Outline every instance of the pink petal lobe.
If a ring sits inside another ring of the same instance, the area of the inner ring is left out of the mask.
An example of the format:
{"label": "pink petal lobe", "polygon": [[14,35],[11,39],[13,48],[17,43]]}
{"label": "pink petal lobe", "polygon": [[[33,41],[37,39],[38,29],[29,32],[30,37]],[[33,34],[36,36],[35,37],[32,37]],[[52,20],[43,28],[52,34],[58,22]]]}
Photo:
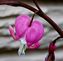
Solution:
{"label": "pink petal lobe", "polygon": [[9,30],[10,34],[13,38],[14,40],[18,40],[18,36],[16,34],[15,36],[14,30],[12,26],[9,26]]}
{"label": "pink petal lobe", "polygon": [[39,48],[41,44],[38,42],[28,47],[31,49],[35,49]]}
{"label": "pink petal lobe", "polygon": [[30,17],[27,15],[21,15],[17,17],[15,22],[15,26],[16,34],[17,35],[20,37],[22,37],[27,29],[28,29],[28,25],[30,24]]}
{"label": "pink petal lobe", "polygon": [[27,43],[32,44],[36,43],[37,42],[43,37],[44,33],[44,28],[42,24],[43,23],[41,23],[38,21],[34,21],[31,26],[26,32],[26,39]]}

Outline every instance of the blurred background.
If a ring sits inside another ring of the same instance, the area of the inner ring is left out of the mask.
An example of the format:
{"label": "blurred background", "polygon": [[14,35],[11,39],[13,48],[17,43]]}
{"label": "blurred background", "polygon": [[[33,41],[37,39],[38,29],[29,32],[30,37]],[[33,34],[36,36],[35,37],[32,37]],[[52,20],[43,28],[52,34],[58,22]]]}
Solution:
{"label": "blurred background", "polygon": [[[20,43],[19,41],[15,42],[14,42],[12,37],[10,36],[7,25],[5,24],[9,23],[10,25],[14,25],[16,17],[19,15],[24,14],[26,14],[32,17],[33,14],[34,13],[29,10],[25,8],[19,6],[13,7],[15,6],[5,5],[0,5],[0,61],[12,61],[10,60],[14,61],[12,60],[18,61],[22,61],[20,60],[25,61],[44,61],[45,58],[48,54],[47,48],[48,48],[50,42],[52,41],[60,35],[52,28],[53,27],[42,18],[37,15],[36,15],[34,19],[39,19],[41,23],[42,22],[43,23],[45,32],[44,36],[40,41],[40,43],[43,45],[39,46],[41,47],[35,50],[33,50],[27,49],[26,51],[26,55],[23,55],[19,57],[17,53]],[[54,20],[55,24],[56,22],[60,28],[63,29],[63,1],[61,0],[37,0],[39,5],[45,14],[47,14],[50,18]],[[54,61],[63,61],[63,39],[59,39],[57,43],[56,42],[57,50],[55,52],[56,60]],[[32,1],[33,0],[20,0],[22,1],[36,8]],[[6,0],[0,0],[0,3],[4,1]],[[8,0],[10,2],[13,0]]]}

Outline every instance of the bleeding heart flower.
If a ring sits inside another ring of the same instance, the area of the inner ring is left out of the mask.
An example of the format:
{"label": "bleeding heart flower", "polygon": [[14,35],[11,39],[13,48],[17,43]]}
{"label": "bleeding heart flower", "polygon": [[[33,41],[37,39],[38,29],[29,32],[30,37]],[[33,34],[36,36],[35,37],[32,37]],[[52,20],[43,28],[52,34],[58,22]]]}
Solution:
{"label": "bleeding heart flower", "polygon": [[17,17],[15,23],[15,30],[16,34],[14,34],[14,29],[10,26],[9,25],[9,29],[11,36],[15,39],[13,40],[18,40],[22,37],[23,37],[25,32],[28,28],[28,26],[30,23],[30,17],[26,15],[21,15]]}
{"label": "bleeding heart flower", "polygon": [[16,34],[14,34],[14,29],[10,26],[9,25],[9,30],[11,35],[14,39],[15,40],[20,40],[21,42],[20,41],[21,45],[18,51],[19,56],[21,53],[25,54],[24,50],[26,49],[26,46],[28,46],[28,48],[36,48],[40,46],[39,41],[43,36],[44,32],[44,28],[41,22],[40,22],[36,20],[32,22],[31,26],[29,26],[31,21],[30,20],[31,18],[27,15],[21,15],[17,17],[15,23],[15,30]]}
{"label": "bleeding heart flower", "polygon": [[36,21],[33,21],[31,25],[26,32],[26,40],[29,45],[30,46],[35,43],[36,43],[42,38],[44,33],[44,29],[42,23],[38,22],[40,21],[34,20]]}

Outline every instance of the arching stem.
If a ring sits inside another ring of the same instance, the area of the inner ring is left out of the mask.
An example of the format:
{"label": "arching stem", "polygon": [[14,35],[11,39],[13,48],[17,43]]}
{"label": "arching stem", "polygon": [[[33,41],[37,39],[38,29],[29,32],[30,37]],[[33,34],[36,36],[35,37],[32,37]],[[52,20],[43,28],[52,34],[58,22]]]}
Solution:
{"label": "arching stem", "polygon": [[[11,3],[9,1],[5,0],[1,2],[0,1],[1,6],[2,4],[13,5],[14,6],[15,3],[15,5],[15,7],[17,3],[19,6],[21,6],[30,10],[34,12],[38,11],[36,14],[45,19],[53,28],[57,31],[59,35],[63,37],[63,32],[55,22],[45,14],[42,10],[40,11],[39,11],[33,7],[20,1],[20,0],[13,0],[13,2],[13,3]],[[14,2],[18,1],[17,2],[16,4],[15,2],[14,4]]]}
{"label": "arching stem", "polygon": [[60,36],[58,37],[53,41],[52,42],[54,45],[56,43],[58,39],[63,38]]}

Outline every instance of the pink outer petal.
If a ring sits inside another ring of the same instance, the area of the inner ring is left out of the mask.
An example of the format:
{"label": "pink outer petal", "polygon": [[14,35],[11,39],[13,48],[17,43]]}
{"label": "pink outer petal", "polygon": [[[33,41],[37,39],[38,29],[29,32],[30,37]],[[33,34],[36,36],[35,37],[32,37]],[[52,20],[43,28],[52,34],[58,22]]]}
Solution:
{"label": "pink outer petal", "polygon": [[52,42],[49,47],[49,52],[52,53],[55,51],[56,47],[56,44],[55,46]]}
{"label": "pink outer petal", "polygon": [[31,49],[35,49],[39,48],[41,44],[38,42],[33,45],[28,47]]}
{"label": "pink outer petal", "polygon": [[16,34],[15,36],[14,30],[12,26],[9,26],[9,30],[10,34],[13,38],[14,40],[18,40],[19,38]]}
{"label": "pink outer petal", "polygon": [[28,29],[28,25],[30,24],[30,17],[27,15],[23,15],[25,14],[18,16],[16,19],[15,25],[16,35],[19,36],[20,39],[24,34],[27,29]]}
{"label": "pink outer petal", "polygon": [[31,45],[37,42],[43,37],[44,33],[44,28],[42,24],[43,23],[41,23],[38,21],[34,21],[31,26],[26,32],[26,39],[27,43],[29,43]]}

